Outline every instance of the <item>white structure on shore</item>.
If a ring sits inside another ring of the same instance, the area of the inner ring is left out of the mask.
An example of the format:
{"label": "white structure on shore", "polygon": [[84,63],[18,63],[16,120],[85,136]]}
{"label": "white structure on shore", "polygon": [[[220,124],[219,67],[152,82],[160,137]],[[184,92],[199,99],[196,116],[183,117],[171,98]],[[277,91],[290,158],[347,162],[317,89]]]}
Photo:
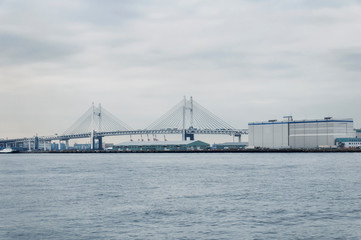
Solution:
{"label": "white structure on shore", "polygon": [[249,146],[265,148],[308,148],[331,147],[335,146],[335,138],[355,138],[355,132],[353,128],[353,119],[349,118],[345,119],[336,119],[329,117],[323,119],[309,120],[293,120],[290,116],[288,121],[283,121],[271,120],[264,122],[254,122],[248,124],[249,138]]}

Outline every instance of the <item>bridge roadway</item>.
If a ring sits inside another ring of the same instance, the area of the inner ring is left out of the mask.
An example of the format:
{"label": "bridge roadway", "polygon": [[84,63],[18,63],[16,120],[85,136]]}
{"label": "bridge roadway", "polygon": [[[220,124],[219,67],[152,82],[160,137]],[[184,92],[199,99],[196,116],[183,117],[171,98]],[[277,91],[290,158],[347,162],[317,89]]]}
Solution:
{"label": "bridge roadway", "polygon": [[[182,134],[183,129],[165,129],[161,130],[141,130],[121,131],[99,132],[95,132],[94,135],[95,138],[100,137],[112,136],[131,135],[135,135],[168,134]],[[248,134],[248,130],[237,130],[231,129],[225,130],[227,129],[221,130],[212,130],[208,129],[204,130],[192,129],[185,130],[186,134],[212,134],[233,135],[239,137],[244,134]],[[52,140],[66,140],[82,138],[90,138],[91,133],[82,133],[84,134],[62,135],[49,136],[43,137],[39,137],[39,140],[51,141]]]}
{"label": "bridge roadway", "polygon": [[[141,130],[121,131],[99,132],[94,132],[94,138],[97,138],[109,136],[134,135],[167,134],[182,134],[183,130],[181,129],[162,129],[160,130]],[[233,129],[214,129],[216,130],[208,129],[203,130],[199,129],[188,129],[184,132],[189,135],[200,134],[210,134],[233,135],[237,137],[241,137],[241,136],[249,133],[246,129],[241,130]],[[39,136],[38,141],[48,141],[59,140],[63,141],[73,139],[88,138],[92,137],[90,132],[88,133],[66,135]],[[0,144],[9,144],[13,143],[35,141],[35,137],[28,138],[4,139],[0,139]]]}

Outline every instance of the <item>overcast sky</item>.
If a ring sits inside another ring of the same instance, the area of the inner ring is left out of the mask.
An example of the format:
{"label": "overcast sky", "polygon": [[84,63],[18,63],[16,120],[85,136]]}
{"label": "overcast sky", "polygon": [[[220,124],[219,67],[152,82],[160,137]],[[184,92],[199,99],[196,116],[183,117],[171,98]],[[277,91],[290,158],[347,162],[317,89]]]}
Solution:
{"label": "overcast sky", "polygon": [[248,122],[282,118],[286,115],[293,115],[295,119],[313,119],[328,116],[354,118],[356,128],[361,126],[361,0],[283,0],[249,0],[203,1],[193,0],[173,1],[149,0],[145,1],[123,0],[112,1],[78,0],[47,1],[43,0],[0,0],[0,89],[1,111],[0,137],[20,137],[61,133],[71,126],[90,106],[92,102],[98,103],[135,129],[146,127],[185,97],[192,96],[200,104],[236,128],[247,128]]}

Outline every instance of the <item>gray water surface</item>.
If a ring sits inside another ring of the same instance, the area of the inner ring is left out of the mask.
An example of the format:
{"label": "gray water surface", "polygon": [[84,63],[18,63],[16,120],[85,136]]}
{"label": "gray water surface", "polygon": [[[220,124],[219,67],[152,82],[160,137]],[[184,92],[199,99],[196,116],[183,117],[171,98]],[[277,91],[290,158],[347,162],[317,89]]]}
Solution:
{"label": "gray water surface", "polygon": [[361,153],[224,153],[172,154],[24,154],[0,155],[0,239],[134,239],[361,239]]}

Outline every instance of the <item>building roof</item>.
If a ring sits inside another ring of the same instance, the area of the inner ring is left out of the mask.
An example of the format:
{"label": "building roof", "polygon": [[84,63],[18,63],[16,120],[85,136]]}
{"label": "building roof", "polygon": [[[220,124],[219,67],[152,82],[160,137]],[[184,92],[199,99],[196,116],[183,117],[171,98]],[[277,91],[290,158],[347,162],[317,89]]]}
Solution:
{"label": "building roof", "polygon": [[197,140],[192,140],[190,141],[135,141],[125,142],[114,145],[115,146],[159,146],[159,145],[163,146],[168,145],[166,146],[173,145],[189,145],[194,143],[203,144],[209,145],[210,144]]}
{"label": "building roof", "polygon": [[361,138],[336,138],[335,141],[338,142],[361,142]]}
{"label": "building roof", "polygon": [[294,120],[290,121],[286,120],[279,121],[277,120],[273,120],[258,122],[251,122],[247,124],[249,125],[262,125],[281,124],[290,124],[305,123],[309,123],[332,122],[348,122],[353,123],[353,119],[351,118],[335,119],[337,118],[323,118],[325,119],[321,119],[299,120]]}
{"label": "building roof", "polygon": [[248,142],[226,142],[224,143],[216,143],[213,145],[224,146],[222,145],[229,146],[243,146],[248,145]]}

